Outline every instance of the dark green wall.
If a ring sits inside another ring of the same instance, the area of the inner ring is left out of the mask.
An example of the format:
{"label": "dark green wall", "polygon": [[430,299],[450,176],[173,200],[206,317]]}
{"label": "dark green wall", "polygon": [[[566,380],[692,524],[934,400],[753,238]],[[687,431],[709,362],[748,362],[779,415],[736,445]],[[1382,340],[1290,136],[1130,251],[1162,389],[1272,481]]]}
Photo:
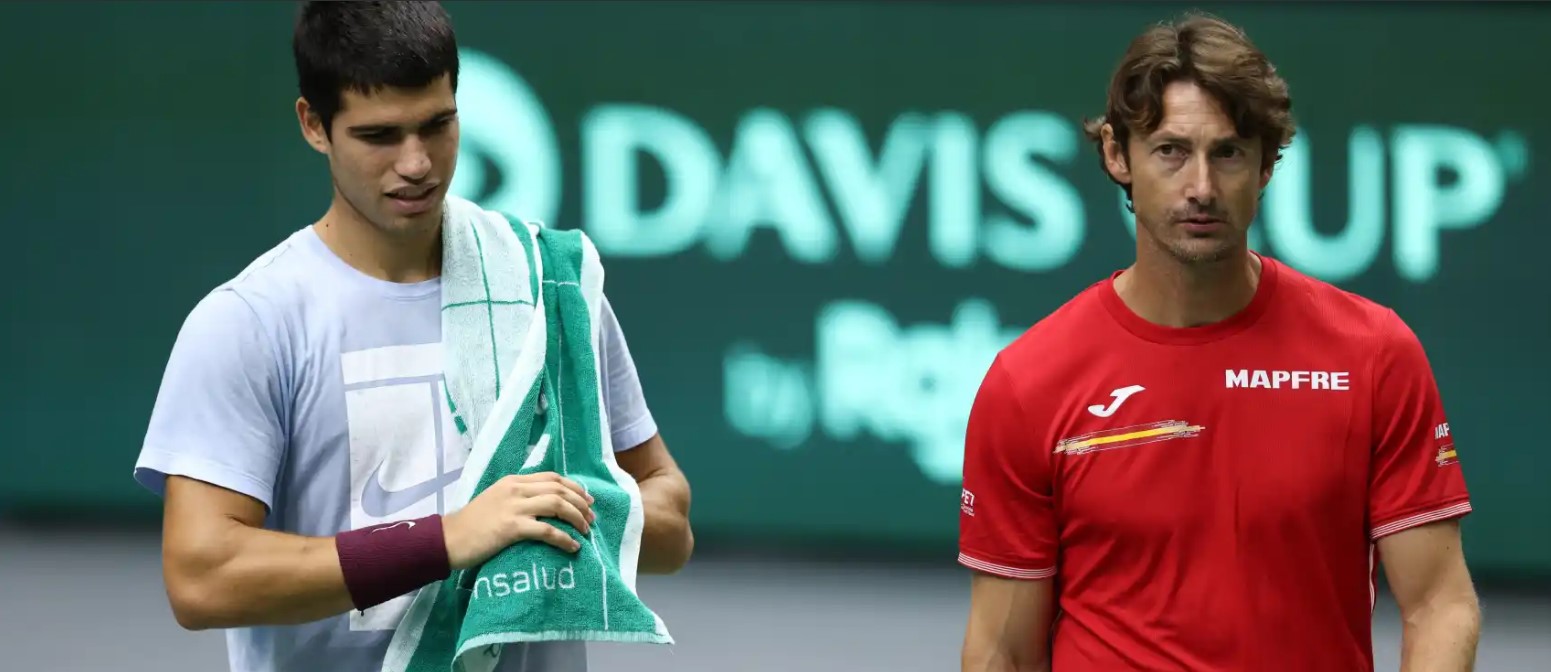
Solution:
{"label": "dark green wall", "polygon": [[[1135,31],[1182,8],[1154,4],[936,3],[520,3],[450,3],[464,49],[462,193],[564,227],[587,227],[610,263],[608,285],[665,436],[696,484],[695,520],[705,535],[781,535],[950,549],[956,525],[956,469],[963,419],[983,369],[999,345],[1088,284],[1129,262],[1133,244],[1118,196],[1077,131],[1080,118],[1100,112],[1108,72]],[[298,138],[289,47],[291,3],[215,3],[6,3],[0,6],[0,57],[7,65],[1,171],[8,249],[20,267],[5,287],[4,450],[0,507],[155,513],[156,502],[129,479],[165,358],[184,315],[203,293],[327,206],[327,168]],[[1551,307],[1543,279],[1550,141],[1544,122],[1551,11],[1525,4],[1285,4],[1219,8],[1251,33],[1291,83],[1301,137],[1273,180],[1255,236],[1258,249],[1398,309],[1432,356],[1478,509],[1465,527],[1472,560],[1483,573],[1551,573],[1551,458],[1538,423],[1546,417]]]}

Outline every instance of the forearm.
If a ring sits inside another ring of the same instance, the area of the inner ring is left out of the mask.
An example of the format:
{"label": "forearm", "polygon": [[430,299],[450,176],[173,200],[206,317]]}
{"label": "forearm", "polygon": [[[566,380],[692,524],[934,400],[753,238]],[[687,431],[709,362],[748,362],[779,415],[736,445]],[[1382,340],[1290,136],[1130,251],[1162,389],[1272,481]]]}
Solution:
{"label": "forearm", "polygon": [[686,564],[693,551],[693,535],[688,518],[690,502],[690,490],[687,482],[681,474],[674,472],[644,478],[639,483],[645,517],[638,568],[640,572],[650,574],[668,574],[678,571]]}
{"label": "forearm", "polygon": [[342,570],[334,538],[290,535],[234,522],[219,534],[205,537],[206,552],[192,554],[173,570],[178,580],[168,580],[169,592],[179,624],[191,629],[224,628],[260,625],[281,625],[311,622],[348,611],[353,605]]}
{"label": "forearm", "polygon": [[1479,636],[1480,620],[1479,607],[1475,599],[1462,597],[1451,601],[1444,601],[1418,608],[1414,613],[1405,615],[1402,638],[1401,672],[1471,672],[1474,668],[1475,655]]}

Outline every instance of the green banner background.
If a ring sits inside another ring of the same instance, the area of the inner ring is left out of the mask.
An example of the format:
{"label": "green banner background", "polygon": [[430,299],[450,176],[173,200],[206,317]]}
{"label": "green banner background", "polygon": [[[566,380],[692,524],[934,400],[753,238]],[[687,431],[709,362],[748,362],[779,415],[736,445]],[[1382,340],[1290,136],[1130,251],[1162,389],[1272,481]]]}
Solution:
{"label": "green banner background", "polygon": [[[1134,32],[1184,6],[1020,3],[521,3],[449,3],[465,51],[458,192],[562,227],[586,227],[610,264],[607,288],[632,345],[653,411],[696,488],[695,522],[703,537],[802,538],[841,545],[906,544],[947,552],[955,536],[959,440],[972,393],[995,349],[1088,284],[1128,262],[1133,242],[1118,194],[1077,132],[1081,118],[1100,113],[1107,76]],[[7,285],[3,455],[0,508],[155,515],[157,503],[129,478],[166,356],[183,317],[202,294],[327,207],[326,164],[300,141],[293,114],[289,3],[215,3],[6,3],[0,7],[0,57],[9,63],[6,148],[7,233],[20,269]],[[1466,525],[1468,550],[1482,573],[1551,574],[1551,454],[1543,442],[1551,310],[1541,271],[1548,209],[1543,75],[1551,12],[1528,4],[1309,5],[1208,6],[1246,27],[1290,81],[1301,134],[1266,195],[1256,246],[1299,267],[1398,309],[1431,354],[1478,510]]]}

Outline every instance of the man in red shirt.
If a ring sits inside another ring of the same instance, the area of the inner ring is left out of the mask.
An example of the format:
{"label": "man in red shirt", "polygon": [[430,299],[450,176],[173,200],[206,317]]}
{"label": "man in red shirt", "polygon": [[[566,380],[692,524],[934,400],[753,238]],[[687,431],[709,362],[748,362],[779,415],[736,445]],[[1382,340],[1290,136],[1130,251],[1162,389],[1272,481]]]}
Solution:
{"label": "man in red shirt", "polygon": [[1457,520],[1471,508],[1448,423],[1426,356],[1414,333],[1393,311],[1248,250],[1246,232],[1277,159],[1294,132],[1286,83],[1239,29],[1211,17],[1195,16],[1149,29],[1132,43],[1110,84],[1106,116],[1088,124],[1107,172],[1127,193],[1136,218],[1136,263],[1091,286],[1027,331],[997,356],[974,401],[966,437],[959,562],[974,570],[962,663],[965,672],[1145,670],[1339,672],[1372,670],[1371,624],[1377,566],[1381,563],[1404,618],[1403,670],[1471,670],[1479,625],[1479,609],[1461,549]]}

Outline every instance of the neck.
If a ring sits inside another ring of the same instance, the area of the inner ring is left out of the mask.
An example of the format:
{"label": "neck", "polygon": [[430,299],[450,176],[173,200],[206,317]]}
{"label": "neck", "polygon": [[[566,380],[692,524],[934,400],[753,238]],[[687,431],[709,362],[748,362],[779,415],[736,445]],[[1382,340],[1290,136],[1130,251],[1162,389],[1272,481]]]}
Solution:
{"label": "neck", "polygon": [[1115,280],[1114,289],[1129,309],[1147,321],[1167,327],[1180,328],[1196,327],[1222,321],[1244,309],[1254,299],[1262,268],[1261,261],[1244,247],[1219,262],[1187,263],[1157,249],[1158,254],[1139,254],[1135,263]]}
{"label": "neck", "polygon": [[321,240],[347,264],[366,275],[382,280],[398,283],[415,283],[437,278],[441,270],[441,225],[398,232],[386,232],[370,223],[336,193],[334,201],[321,219],[313,225]]}

